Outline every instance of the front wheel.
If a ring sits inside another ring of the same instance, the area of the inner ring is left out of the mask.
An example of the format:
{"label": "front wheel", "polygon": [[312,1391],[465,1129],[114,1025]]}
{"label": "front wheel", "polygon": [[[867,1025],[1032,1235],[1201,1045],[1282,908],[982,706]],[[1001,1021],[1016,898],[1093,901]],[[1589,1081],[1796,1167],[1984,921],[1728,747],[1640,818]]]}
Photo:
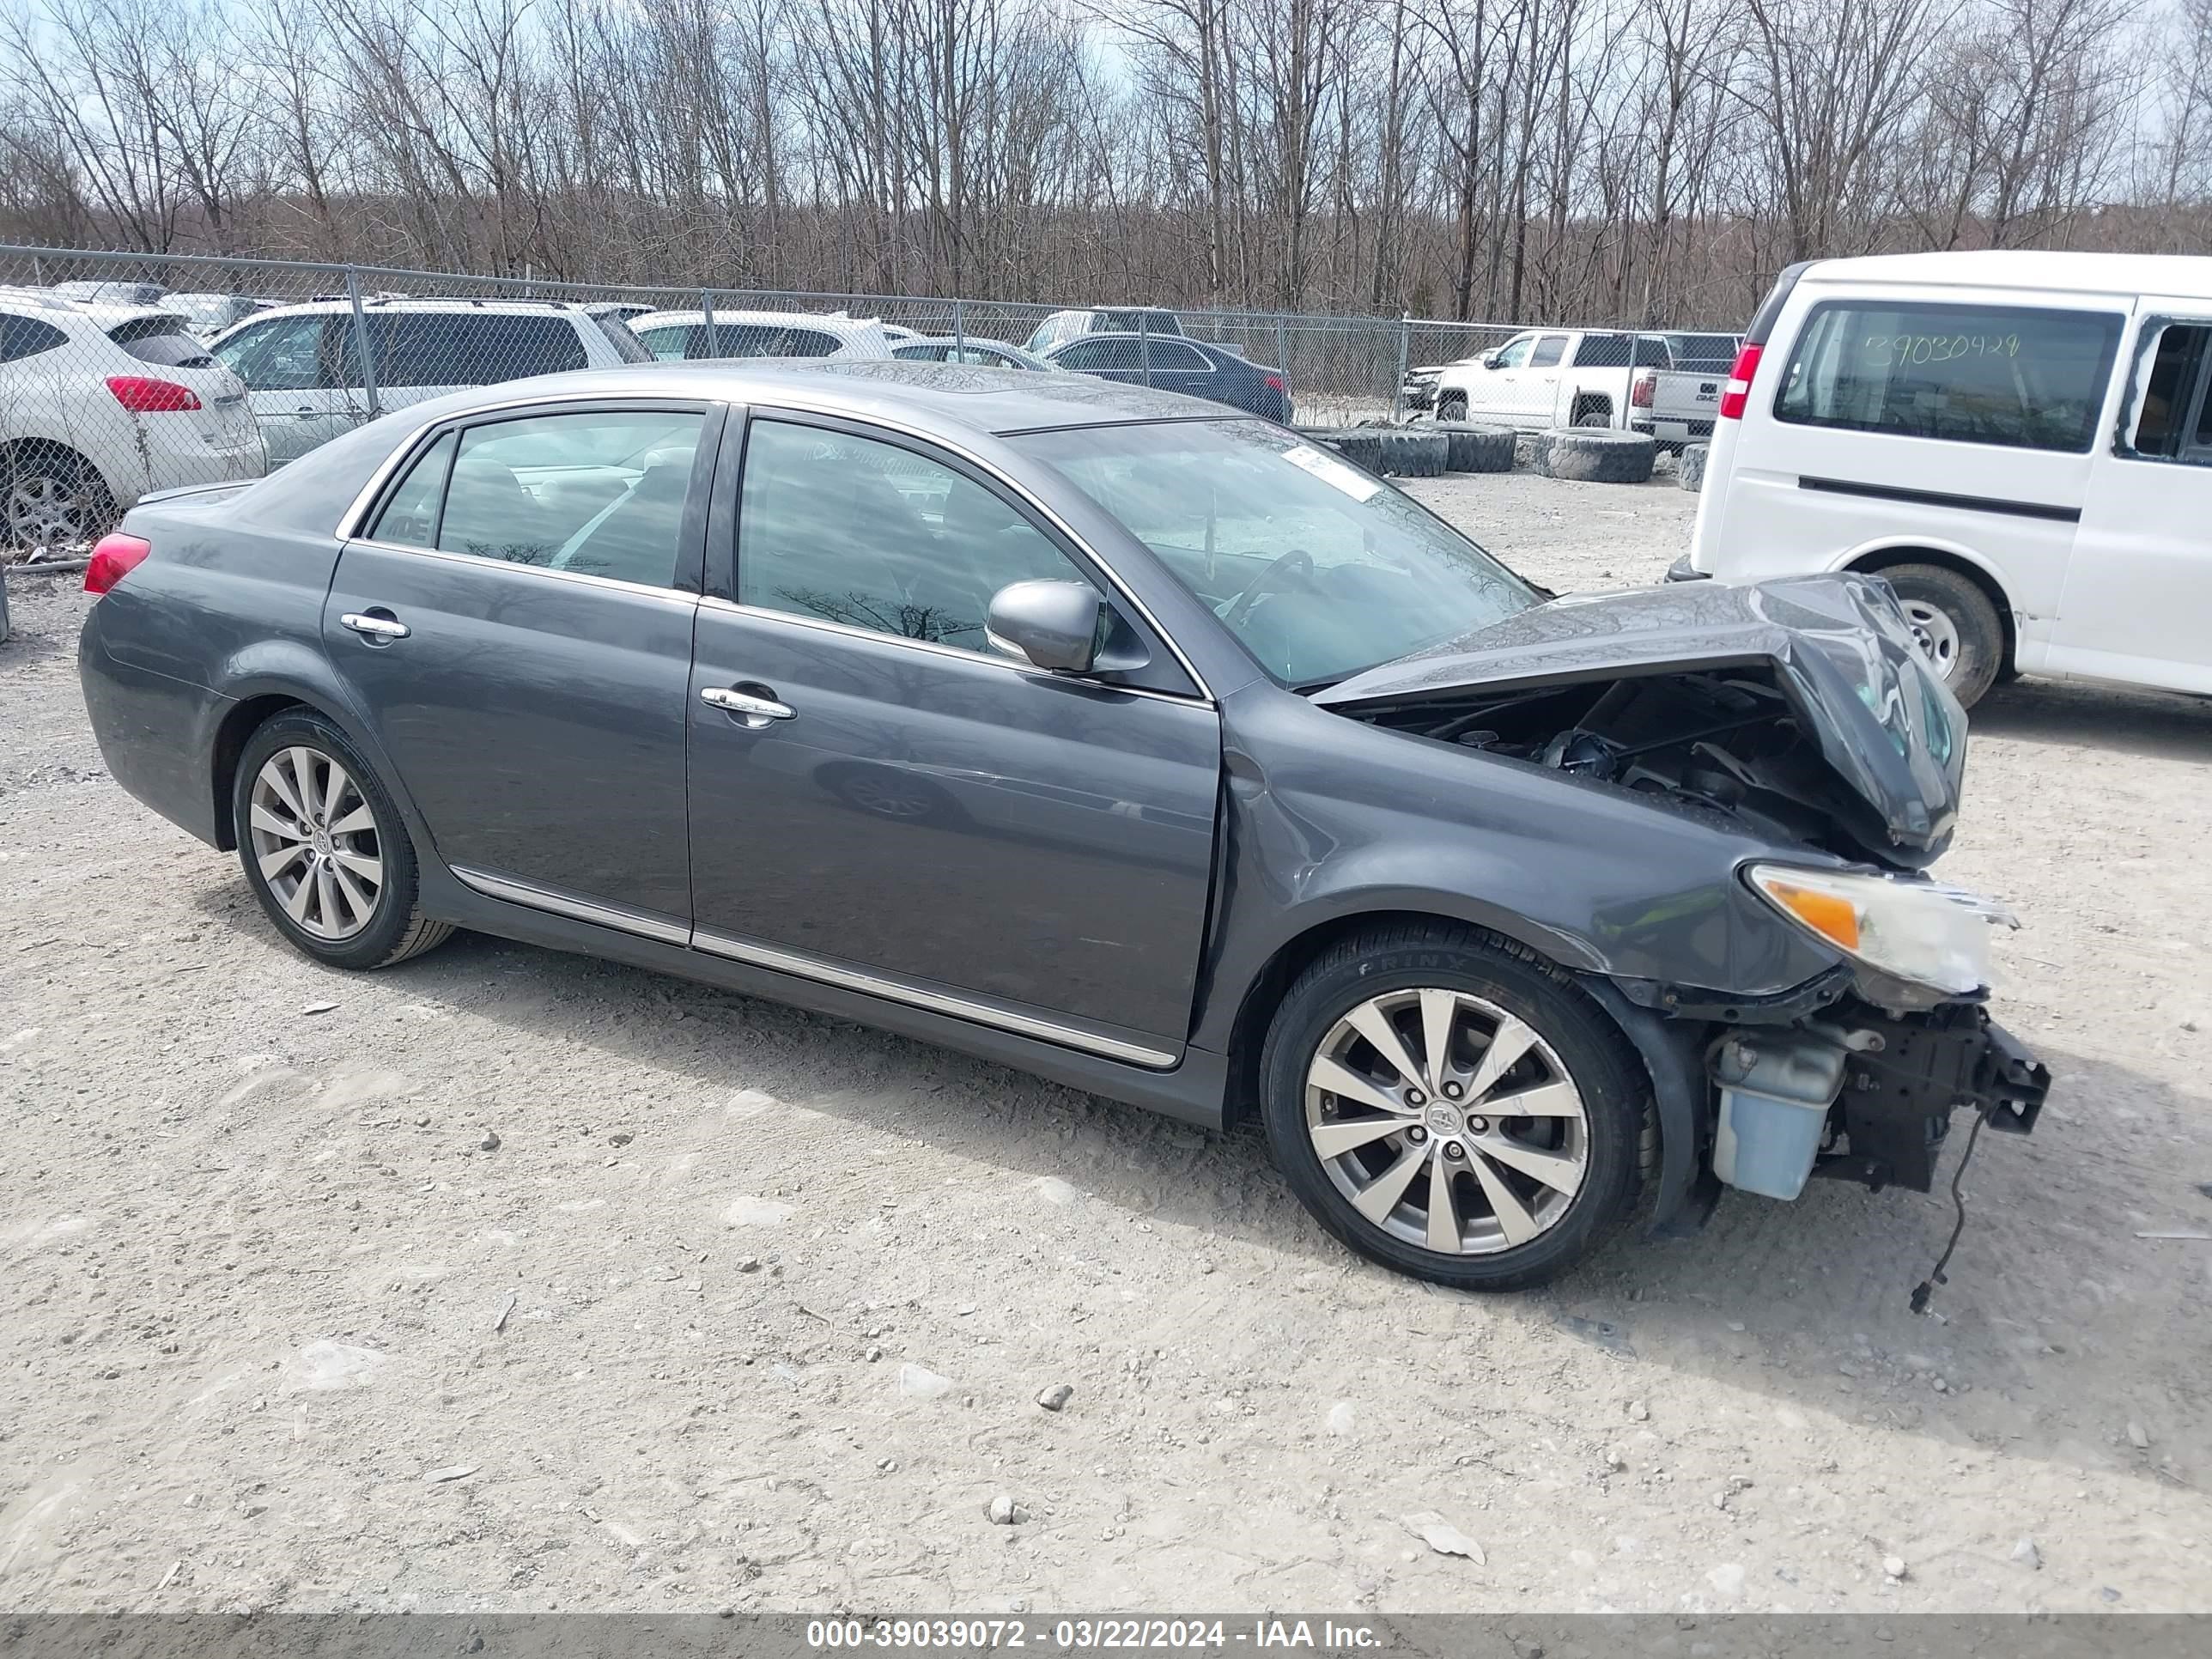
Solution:
{"label": "front wheel", "polygon": [[1519,1290],[1549,1281],[1595,1249],[1633,1209],[1643,1156],[1648,1085],[1631,1052],[1603,1012],[1547,963],[1472,930],[1434,923],[1355,935],[1325,951],[1290,988],[1270,1030],[1262,1061],[1263,1113],[1271,1147],[1291,1188],[1324,1227],[1358,1253],[1401,1273],[1466,1290]]}
{"label": "front wheel", "polygon": [[276,715],[252,733],[241,753],[233,793],[239,855],[246,880],[269,918],[295,948],[328,965],[354,969],[380,969],[427,951],[447,938],[453,927],[422,916],[417,907],[417,865],[398,811],[373,769],[336,726],[319,714],[304,709]]}
{"label": "front wheel", "polygon": [[1445,422],[1461,422],[1467,418],[1468,406],[1465,395],[1457,393],[1448,393],[1437,400],[1435,408],[1435,419]]}

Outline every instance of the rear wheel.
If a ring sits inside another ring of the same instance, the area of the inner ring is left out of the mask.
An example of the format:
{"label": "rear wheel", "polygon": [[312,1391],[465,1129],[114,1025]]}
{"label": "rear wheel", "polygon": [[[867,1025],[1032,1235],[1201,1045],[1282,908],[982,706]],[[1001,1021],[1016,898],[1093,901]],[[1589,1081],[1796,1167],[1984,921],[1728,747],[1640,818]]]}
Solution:
{"label": "rear wheel", "polygon": [[1900,563],[1877,573],[1891,585],[1921,646],[1961,705],[1970,708],[1986,693],[2004,665],[2004,635],[1997,610],[1977,582],[1944,566]]}
{"label": "rear wheel", "polygon": [[1546,1282],[1584,1258],[1628,1216],[1635,1201],[1647,1090],[1639,1069],[1602,1012],[1553,968],[1471,930],[1424,924],[1358,935],[1329,949],[1292,985],[1271,1028],[1262,1063],[1265,1121],[1272,1148],[1292,1188],[1324,1227],[1359,1254],[1401,1273],[1468,1290],[1516,1290]]}
{"label": "rear wheel", "polygon": [[417,907],[417,864],[397,808],[368,764],[337,727],[319,714],[303,710],[277,715],[254,732],[240,755],[233,794],[240,861],[248,883],[270,921],[295,947],[329,965],[355,969],[381,968],[428,950],[451,935],[452,926],[422,916]]}
{"label": "rear wheel", "polygon": [[58,445],[28,442],[0,455],[0,536],[21,545],[67,545],[91,540],[105,532],[115,516],[112,501],[98,470],[79,455]]}

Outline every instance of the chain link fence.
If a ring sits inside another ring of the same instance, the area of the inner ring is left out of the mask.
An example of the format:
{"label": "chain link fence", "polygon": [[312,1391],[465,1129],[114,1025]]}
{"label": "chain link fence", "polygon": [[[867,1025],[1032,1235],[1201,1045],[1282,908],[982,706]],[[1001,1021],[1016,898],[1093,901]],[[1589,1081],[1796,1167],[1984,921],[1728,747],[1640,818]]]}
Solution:
{"label": "chain link fence", "polygon": [[[1206,396],[1289,424],[1335,426],[1431,415],[1535,428],[1598,417],[1627,424],[1632,365],[1669,365],[1686,336],[1546,336],[1522,326],[1356,316],[1050,305],[938,298],[597,285],[300,262],[128,254],[0,246],[0,548],[80,547],[148,490],[258,476],[378,416],[459,387],[651,359],[769,356],[811,358],[903,356],[1003,367],[1061,368]],[[1620,371],[1619,405],[1556,407],[1558,374],[1544,372],[1565,352],[1595,353]]]}

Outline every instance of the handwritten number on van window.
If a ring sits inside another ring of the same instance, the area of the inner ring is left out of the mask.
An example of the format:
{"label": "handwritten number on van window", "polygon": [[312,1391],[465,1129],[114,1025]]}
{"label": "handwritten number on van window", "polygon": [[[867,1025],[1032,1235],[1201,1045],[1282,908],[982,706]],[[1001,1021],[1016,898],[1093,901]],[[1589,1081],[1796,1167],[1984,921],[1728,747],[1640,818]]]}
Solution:
{"label": "handwritten number on van window", "polygon": [[1922,334],[1870,334],[1865,337],[1863,349],[1869,367],[1880,369],[1943,362],[1973,356],[2018,357],[2021,342],[2017,333],[1942,336]]}

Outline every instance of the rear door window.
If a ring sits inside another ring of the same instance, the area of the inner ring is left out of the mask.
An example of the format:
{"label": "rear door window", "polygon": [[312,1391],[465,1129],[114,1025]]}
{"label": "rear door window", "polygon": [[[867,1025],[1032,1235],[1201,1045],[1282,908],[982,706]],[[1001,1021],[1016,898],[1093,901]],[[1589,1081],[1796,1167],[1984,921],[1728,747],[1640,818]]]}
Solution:
{"label": "rear door window", "polygon": [[435,545],[439,550],[659,586],[673,586],[681,550],[681,526],[703,417],[694,411],[584,411],[513,420],[470,428],[460,434],[436,526]]}
{"label": "rear door window", "polygon": [[2085,453],[2090,448],[2123,323],[2118,313],[2092,311],[1965,305],[1829,301],[1815,307],[1798,336],[1776,396],[1775,418],[1796,424],[2055,452]]}
{"label": "rear door window", "polygon": [[1557,366],[1564,355],[1566,340],[1564,335],[1546,335],[1538,341],[1529,360],[1529,367],[1542,368]]}
{"label": "rear door window", "polygon": [[1215,367],[1206,356],[1194,347],[1177,340],[1152,340],[1147,343],[1150,362],[1154,369],[1182,373],[1208,373]]}
{"label": "rear door window", "polygon": [[[518,378],[583,368],[588,361],[580,338],[566,316],[459,312],[375,313],[367,319],[377,385],[392,388],[486,385]],[[351,362],[351,331],[348,331],[349,380],[355,384]]]}

